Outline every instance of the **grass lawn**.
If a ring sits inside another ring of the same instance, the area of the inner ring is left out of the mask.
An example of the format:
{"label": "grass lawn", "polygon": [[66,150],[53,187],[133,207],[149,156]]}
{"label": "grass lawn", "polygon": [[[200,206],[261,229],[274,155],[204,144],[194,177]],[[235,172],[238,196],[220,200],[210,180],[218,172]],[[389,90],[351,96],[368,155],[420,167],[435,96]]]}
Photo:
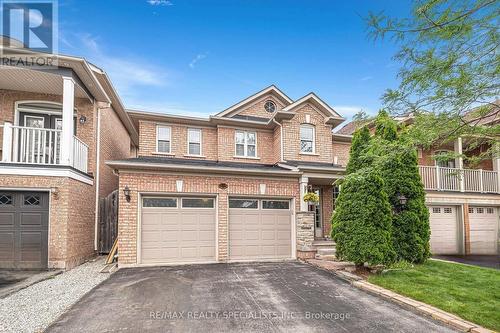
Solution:
{"label": "grass lawn", "polygon": [[368,281],[372,283],[422,302],[429,304],[448,312],[456,314],[462,318],[493,330],[500,331],[500,270],[462,265],[430,260],[424,264],[408,269],[388,272],[383,274],[370,276]]}

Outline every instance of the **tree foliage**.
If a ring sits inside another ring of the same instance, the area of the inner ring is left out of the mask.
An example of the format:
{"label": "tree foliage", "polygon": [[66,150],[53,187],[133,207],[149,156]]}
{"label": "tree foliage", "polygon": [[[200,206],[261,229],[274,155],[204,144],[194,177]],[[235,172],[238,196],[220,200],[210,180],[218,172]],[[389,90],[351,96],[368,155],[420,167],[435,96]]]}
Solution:
{"label": "tree foliage", "polygon": [[392,263],[396,255],[393,249],[391,234],[391,210],[387,196],[383,190],[383,179],[376,173],[369,169],[365,169],[347,176],[342,185],[342,190],[337,200],[336,210],[332,219],[332,237],[336,243],[337,258],[344,260],[351,261],[358,265],[366,263],[372,265]]}
{"label": "tree foliage", "polygon": [[[401,47],[395,58],[401,65],[398,74],[400,82],[398,88],[387,90],[383,97],[385,107],[393,114],[405,114],[413,111],[417,119],[412,129],[416,142],[425,146],[445,144],[459,137],[466,137],[471,147],[482,145],[492,147],[498,142],[500,134],[500,124],[492,124],[485,128],[484,120],[500,120],[500,39],[499,24],[500,2],[495,0],[419,0],[415,2],[410,17],[396,18],[387,16],[383,13],[370,13],[367,19],[370,36],[376,40],[389,37]],[[499,154],[497,150],[489,149],[481,158],[490,158]]]}
{"label": "tree foliage", "polygon": [[353,136],[352,143],[350,150],[350,157],[348,163],[346,167],[346,173],[349,174],[358,171],[369,163],[365,158],[366,152],[370,145],[370,139],[371,141],[370,133],[367,127],[363,127],[357,130],[356,130]]}

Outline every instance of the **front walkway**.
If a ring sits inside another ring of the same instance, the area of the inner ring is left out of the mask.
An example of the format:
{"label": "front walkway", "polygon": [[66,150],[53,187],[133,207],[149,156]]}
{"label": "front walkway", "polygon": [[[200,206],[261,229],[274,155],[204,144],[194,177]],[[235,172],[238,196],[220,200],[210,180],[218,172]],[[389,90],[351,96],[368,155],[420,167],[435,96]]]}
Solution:
{"label": "front walkway", "polygon": [[137,332],[141,331],[158,332],[358,332],[453,332],[453,330],[428,318],[418,315],[395,304],[364,292],[323,270],[298,262],[222,264],[122,269],[86,296],[49,328],[47,332]]}
{"label": "front walkway", "polygon": [[490,255],[469,255],[465,256],[461,255],[439,255],[432,258],[450,261],[477,266],[483,267],[490,268],[500,269],[500,256]]}

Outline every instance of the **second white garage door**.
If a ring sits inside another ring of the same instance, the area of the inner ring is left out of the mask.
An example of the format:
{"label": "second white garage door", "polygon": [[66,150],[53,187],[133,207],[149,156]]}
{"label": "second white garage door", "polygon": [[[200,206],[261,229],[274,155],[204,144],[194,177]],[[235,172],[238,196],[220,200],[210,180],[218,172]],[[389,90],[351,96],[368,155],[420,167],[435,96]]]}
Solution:
{"label": "second white garage door", "polygon": [[497,254],[498,234],[498,217],[497,208],[493,207],[486,207],[470,206],[469,209],[470,237],[470,250],[471,254],[486,255],[492,255]]}
{"label": "second white garage door", "polygon": [[230,198],[229,203],[229,256],[230,260],[257,260],[280,259],[290,259],[292,256],[292,243],[291,239],[292,233],[291,224],[292,208],[289,200],[252,199]]}
{"label": "second white garage door", "polygon": [[142,203],[141,230],[141,251],[140,256],[142,264],[158,264],[215,262],[216,217],[215,198],[194,198],[186,197],[182,198],[172,197],[168,198],[164,197],[145,197]]}
{"label": "second white garage door", "polygon": [[459,233],[457,219],[457,212],[455,206],[429,206],[430,216],[430,221],[431,235],[430,240],[431,252],[434,254],[459,254],[458,235]]}

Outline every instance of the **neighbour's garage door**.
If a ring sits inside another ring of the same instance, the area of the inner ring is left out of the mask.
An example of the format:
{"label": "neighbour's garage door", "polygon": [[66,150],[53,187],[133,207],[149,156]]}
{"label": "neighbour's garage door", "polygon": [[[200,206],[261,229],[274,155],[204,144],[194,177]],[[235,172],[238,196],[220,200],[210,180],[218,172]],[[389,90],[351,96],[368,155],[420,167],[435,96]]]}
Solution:
{"label": "neighbour's garage door", "polygon": [[49,203],[48,193],[32,192],[24,192],[0,191],[0,268],[15,269],[43,269],[47,268],[48,262],[48,237]]}
{"label": "neighbour's garage door", "polygon": [[457,220],[457,212],[455,206],[429,206],[430,214],[430,221],[431,235],[430,240],[431,252],[434,254],[459,254],[458,238],[459,232]]}
{"label": "neighbour's garage door", "polygon": [[229,236],[230,250],[229,258],[232,260],[255,260],[278,259],[288,259],[292,257],[291,240],[291,222],[292,208],[289,200],[283,200],[236,198],[229,199]]}
{"label": "neighbour's garage door", "polygon": [[216,222],[215,198],[173,197],[144,197],[142,203],[142,209],[140,251],[141,264],[148,264],[191,263],[215,262]]}
{"label": "neighbour's garage door", "polygon": [[497,208],[491,207],[487,207],[469,206],[470,241],[470,250],[471,254],[477,254],[492,255],[497,254],[498,234],[498,215]]}

